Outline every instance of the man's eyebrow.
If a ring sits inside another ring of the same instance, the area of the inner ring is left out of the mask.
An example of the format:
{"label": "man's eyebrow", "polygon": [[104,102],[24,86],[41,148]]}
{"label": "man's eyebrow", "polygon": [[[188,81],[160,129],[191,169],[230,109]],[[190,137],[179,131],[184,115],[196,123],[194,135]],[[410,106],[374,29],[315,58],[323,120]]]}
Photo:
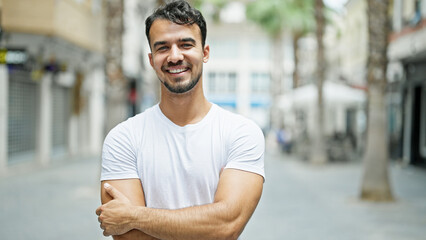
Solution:
{"label": "man's eyebrow", "polygon": [[195,46],[196,42],[193,38],[188,37],[190,38],[183,38],[178,41],[181,42],[190,42],[194,44]]}
{"label": "man's eyebrow", "polygon": [[159,45],[164,45],[168,42],[164,41],[158,41],[154,43],[153,47],[155,48]]}

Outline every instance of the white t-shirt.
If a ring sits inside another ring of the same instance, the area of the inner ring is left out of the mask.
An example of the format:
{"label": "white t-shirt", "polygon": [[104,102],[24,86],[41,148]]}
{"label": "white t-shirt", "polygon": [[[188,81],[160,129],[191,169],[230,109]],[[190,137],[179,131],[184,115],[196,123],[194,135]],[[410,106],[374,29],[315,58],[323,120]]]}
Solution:
{"label": "white t-shirt", "polygon": [[213,202],[219,179],[219,175],[222,168],[233,168],[255,173],[264,177],[264,135],[258,126],[250,120],[225,110],[213,104],[207,115],[200,122],[182,127],[175,124],[164,115],[158,104],[118,125],[110,131],[104,142],[102,154],[102,165],[101,180],[140,178],[143,188],[147,207],[167,209],[175,209],[206,204]]}

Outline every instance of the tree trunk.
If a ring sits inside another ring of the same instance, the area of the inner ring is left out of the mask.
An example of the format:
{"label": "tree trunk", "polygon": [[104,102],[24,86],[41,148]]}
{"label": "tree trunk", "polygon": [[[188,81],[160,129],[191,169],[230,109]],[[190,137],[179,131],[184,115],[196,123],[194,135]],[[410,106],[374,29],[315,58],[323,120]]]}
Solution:
{"label": "tree trunk", "polygon": [[313,142],[311,152],[310,161],[311,163],[320,164],[327,162],[326,150],[324,132],[324,114],[323,91],[323,85],[325,74],[325,61],[324,52],[323,37],[325,24],[324,11],[323,13],[324,5],[322,0],[315,0],[315,15],[317,27],[316,26],[317,49],[317,68],[316,72],[317,84],[318,96],[316,114],[315,112],[316,120],[316,126],[314,130]]}
{"label": "tree trunk", "polygon": [[106,50],[105,54],[106,62],[106,72],[108,80],[108,83],[106,87],[106,132],[107,132],[119,123],[126,119],[127,115],[127,83],[122,71],[122,41],[123,27],[123,13],[124,7],[123,0],[111,0],[106,2],[107,19],[106,24]]}
{"label": "tree trunk", "polygon": [[166,1],[164,0],[157,0],[156,3],[157,1],[157,6],[161,6],[166,4]]}
{"label": "tree trunk", "polygon": [[282,127],[282,120],[278,105],[278,101],[279,97],[282,92],[283,55],[283,40],[281,34],[279,34],[273,38],[273,46],[271,54],[272,54],[273,63],[271,71],[271,83],[270,87],[272,95],[272,100],[270,112],[270,119],[271,127],[274,131]]}
{"label": "tree trunk", "polygon": [[369,42],[368,70],[367,74],[368,86],[368,118],[367,141],[366,152],[364,158],[364,171],[361,190],[361,199],[373,201],[392,201],[393,198],[389,183],[388,170],[387,128],[385,99],[386,83],[387,54],[388,32],[388,16],[389,0],[371,0],[366,2],[368,3],[368,20]]}
{"label": "tree trunk", "polygon": [[302,35],[296,32],[294,33],[293,34],[293,46],[294,62],[293,81],[293,89],[298,88],[300,83],[300,79],[298,70],[299,60],[298,51],[299,47],[298,46],[298,42]]}

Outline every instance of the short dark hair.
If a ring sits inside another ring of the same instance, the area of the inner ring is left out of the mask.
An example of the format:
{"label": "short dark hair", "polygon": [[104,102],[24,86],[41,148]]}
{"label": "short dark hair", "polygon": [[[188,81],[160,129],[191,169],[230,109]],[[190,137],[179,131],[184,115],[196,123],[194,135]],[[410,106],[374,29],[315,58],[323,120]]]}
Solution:
{"label": "short dark hair", "polygon": [[183,0],[176,0],[178,1],[173,1],[156,9],[153,14],[152,14],[146,19],[145,23],[146,29],[145,31],[149,44],[150,42],[149,34],[151,26],[156,19],[164,19],[180,25],[189,25],[196,24],[200,28],[202,41],[202,45],[204,48],[207,33],[206,22],[200,11],[190,6],[190,4]]}

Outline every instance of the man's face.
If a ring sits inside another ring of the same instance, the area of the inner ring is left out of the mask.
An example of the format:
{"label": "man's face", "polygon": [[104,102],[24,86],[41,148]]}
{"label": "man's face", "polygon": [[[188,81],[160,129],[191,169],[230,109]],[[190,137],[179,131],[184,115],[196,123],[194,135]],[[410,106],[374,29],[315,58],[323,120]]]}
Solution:
{"label": "man's face", "polygon": [[207,62],[209,57],[209,47],[207,44],[203,49],[201,42],[201,33],[199,28],[196,24],[188,25],[179,25],[164,19],[158,19],[153,22],[150,31],[150,45],[152,53],[149,54],[150,63],[160,80],[169,91],[173,93],[184,93],[189,91],[196,86],[198,82],[202,77],[203,63]]}

